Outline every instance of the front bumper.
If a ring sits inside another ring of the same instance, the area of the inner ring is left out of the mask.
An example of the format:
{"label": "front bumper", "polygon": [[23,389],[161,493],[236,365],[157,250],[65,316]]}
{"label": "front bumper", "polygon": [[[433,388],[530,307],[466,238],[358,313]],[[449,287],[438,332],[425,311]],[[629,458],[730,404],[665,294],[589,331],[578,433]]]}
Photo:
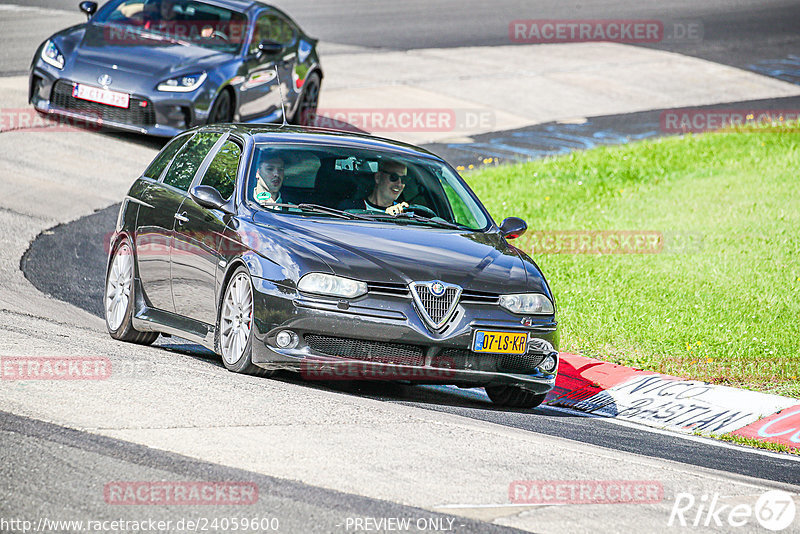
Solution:
{"label": "front bumper", "polygon": [[40,62],[32,70],[29,79],[29,102],[39,111],[46,114],[66,118],[73,122],[90,126],[103,127],[149,135],[164,137],[171,137],[189,128],[207,121],[211,99],[204,92],[207,88],[198,89],[196,93],[173,93],[154,91],[144,94],[117,89],[131,94],[129,109],[125,109],[76,99],[70,95],[73,82],[96,86],[97,82],[74,80],[64,77],[64,73]]}
{"label": "front bumper", "polygon": [[[558,334],[555,322],[550,318],[535,318],[533,326],[522,326],[521,319],[493,304],[461,302],[453,317],[440,333],[429,330],[418,314],[412,299],[402,295],[370,294],[352,301],[300,294],[266,280],[253,277],[255,308],[252,350],[252,363],[267,370],[291,370],[310,380],[394,380],[428,384],[451,384],[467,386],[514,385],[541,395],[555,386],[558,358]],[[527,351],[524,355],[479,354],[471,351],[473,333],[477,329],[529,333]],[[296,334],[297,346],[293,348],[278,348],[276,335],[284,329]],[[541,367],[548,355],[556,360],[556,368],[548,373]]]}

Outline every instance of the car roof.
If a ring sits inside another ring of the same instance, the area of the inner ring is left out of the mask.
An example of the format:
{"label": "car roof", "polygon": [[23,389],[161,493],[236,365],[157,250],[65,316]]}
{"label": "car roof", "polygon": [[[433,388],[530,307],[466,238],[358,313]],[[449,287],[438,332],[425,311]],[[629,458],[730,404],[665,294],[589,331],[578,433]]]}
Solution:
{"label": "car roof", "polygon": [[414,156],[443,161],[440,157],[425,149],[417,146],[389,139],[369,135],[319,128],[274,124],[227,124],[223,125],[210,125],[201,128],[217,129],[221,126],[230,131],[246,137],[252,137],[255,143],[291,143],[317,145],[335,145],[356,148],[364,148],[410,156]]}

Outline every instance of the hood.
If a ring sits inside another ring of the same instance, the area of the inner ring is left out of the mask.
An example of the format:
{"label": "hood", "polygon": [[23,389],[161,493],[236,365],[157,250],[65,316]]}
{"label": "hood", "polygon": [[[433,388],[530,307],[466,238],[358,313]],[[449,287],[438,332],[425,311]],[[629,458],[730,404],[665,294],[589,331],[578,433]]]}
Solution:
{"label": "hood", "polygon": [[88,24],[83,37],[73,56],[73,68],[90,67],[96,72],[98,67],[110,69],[115,65],[117,71],[131,75],[145,76],[152,81],[156,82],[176,74],[189,74],[188,70],[195,71],[203,71],[231,57],[230,54],[194,45],[181,44],[169,39],[149,38],[145,33],[127,33],[118,27],[110,25]]}
{"label": "hood", "polygon": [[296,224],[292,221],[281,225],[281,237],[291,242],[292,248],[301,247],[318,257],[337,275],[369,282],[386,282],[407,284],[413,281],[439,280],[458,285],[465,289],[501,293],[544,290],[546,284],[541,276],[530,276],[539,271],[534,264],[527,268],[523,259],[497,232],[484,233],[433,228],[424,226],[359,223],[349,221],[302,219]]}

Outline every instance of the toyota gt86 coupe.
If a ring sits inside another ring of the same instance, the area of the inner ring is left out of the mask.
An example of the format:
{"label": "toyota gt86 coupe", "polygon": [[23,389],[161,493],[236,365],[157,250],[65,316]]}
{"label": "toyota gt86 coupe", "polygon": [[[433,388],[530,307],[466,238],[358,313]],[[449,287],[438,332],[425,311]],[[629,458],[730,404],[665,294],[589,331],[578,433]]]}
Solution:
{"label": "toyota gt86 coupe", "polygon": [[[114,339],[151,344],[162,332],[202,344],[220,355],[227,370],[266,376],[279,369],[299,372],[307,378],[388,379],[484,388],[495,404],[517,407],[537,407],[554,385],[558,364],[558,335],[553,295],[541,271],[527,254],[508,243],[527,229],[523,220],[511,216],[498,226],[468,186],[446,162],[421,148],[369,136],[297,127],[232,124],[195,128],[172,139],[131,187],[122,204],[110,246],[104,306],[108,330]],[[339,373],[345,365],[359,372]]]}
{"label": "toyota gt86 coupe", "polygon": [[284,117],[291,123],[312,124],[315,116],[322,75],[316,48],[317,40],[307,36],[289,16],[274,7],[251,0],[111,0],[99,8],[96,2],[82,1],[79,8],[88,16],[88,21],[55,33],[38,47],[31,65],[28,100],[39,112],[89,124],[169,138],[193,126],[221,122],[277,122]]}

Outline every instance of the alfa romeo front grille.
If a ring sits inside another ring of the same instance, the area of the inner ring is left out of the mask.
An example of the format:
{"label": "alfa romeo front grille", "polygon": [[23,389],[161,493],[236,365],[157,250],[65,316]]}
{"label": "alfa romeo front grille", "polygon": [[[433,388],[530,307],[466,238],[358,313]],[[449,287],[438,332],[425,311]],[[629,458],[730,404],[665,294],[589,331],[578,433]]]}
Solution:
{"label": "alfa romeo front grille", "polygon": [[435,281],[413,283],[409,286],[421,317],[431,327],[437,330],[443,327],[455,310],[462,289],[458,286]]}
{"label": "alfa romeo front grille", "polygon": [[445,317],[458,293],[457,288],[447,288],[444,295],[440,297],[435,296],[428,287],[423,286],[416,288],[422,305],[427,313],[435,323],[439,323]]}

